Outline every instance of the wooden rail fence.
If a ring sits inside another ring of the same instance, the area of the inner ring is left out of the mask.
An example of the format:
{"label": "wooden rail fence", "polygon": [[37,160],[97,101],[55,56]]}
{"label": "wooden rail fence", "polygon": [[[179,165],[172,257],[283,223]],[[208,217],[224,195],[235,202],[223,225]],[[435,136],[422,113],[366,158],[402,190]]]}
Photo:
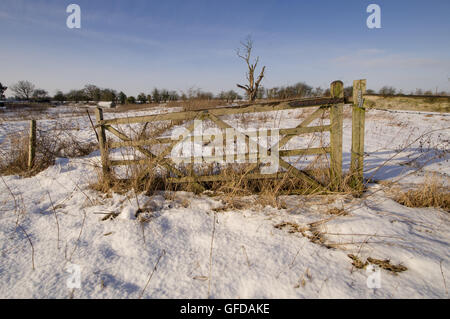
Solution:
{"label": "wooden rail fence", "polygon": [[[166,180],[170,183],[192,183],[200,190],[205,190],[201,182],[224,181],[228,177],[221,175],[187,175],[179,169],[172,158],[168,156],[177,145],[189,139],[194,140],[194,122],[187,127],[190,136],[183,136],[176,140],[170,138],[144,139],[134,139],[113,126],[124,124],[149,123],[170,120],[175,121],[210,120],[222,130],[234,128],[219,117],[229,115],[299,109],[300,108],[317,108],[294,128],[279,128],[280,140],[271,147],[257,146],[269,155],[286,145],[293,137],[308,133],[319,132],[330,132],[330,147],[279,150],[277,156],[280,168],[285,169],[271,174],[255,173],[259,163],[253,163],[245,176],[246,179],[269,179],[282,178],[287,174],[299,178],[311,187],[312,192],[325,192],[329,190],[338,190],[342,179],[343,108],[348,100],[344,98],[343,81],[333,81],[330,86],[331,98],[315,98],[253,104],[236,107],[226,107],[141,116],[105,119],[101,108],[96,108],[96,128],[99,139],[103,176],[107,181],[114,166],[139,164],[151,160],[156,160],[172,174]],[[354,182],[358,185],[362,185],[362,176],[364,145],[364,118],[363,95],[365,91],[365,80],[354,81],[351,170],[357,173]],[[329,154],[330,160],[330,171],[331,181],[330,185],[324,185],[306,172],[295,167],[282,158],[288,156],[310,155]],[[133,159],[113,160],[109,159],[109,150],[124,147],[132,147],[146,157],[142,159]],[[246,141],[246,154],[234,154],[234,156],[243,155],[247,160],[251,156],[250,145],[254,142],[251,138],[249,133],[235,130],[238,135]],[[313,122],[322,117],[328,109],[330,117],[330,125],[308,126]],[[157,144],[167,147],[157,154],[145,147]],[[190,162],[194,163],[202,160],[203,156],[192,155]],[[118,138],[117,141],[107,139],[107,132]],[[209,139],[213,136],[201,135],[203,139]],[[212,156],[212,158],[225,157],[225,152],[220,156]]]}

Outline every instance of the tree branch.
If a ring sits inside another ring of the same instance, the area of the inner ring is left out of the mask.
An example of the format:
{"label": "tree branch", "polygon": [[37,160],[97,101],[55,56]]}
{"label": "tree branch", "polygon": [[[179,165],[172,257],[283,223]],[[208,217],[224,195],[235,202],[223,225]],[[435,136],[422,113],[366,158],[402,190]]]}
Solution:
{"label": "tree branch", "polygon": [[237,84],[237,87],[243,89],[247,91],[250,89],[248,85],[243,85]]}
{"label": "tree branch", "polygon": [[263,66],[262,70],[257,80],[255,86],[256,84],[256,87],[257,89],[264,76],[265,66]]}

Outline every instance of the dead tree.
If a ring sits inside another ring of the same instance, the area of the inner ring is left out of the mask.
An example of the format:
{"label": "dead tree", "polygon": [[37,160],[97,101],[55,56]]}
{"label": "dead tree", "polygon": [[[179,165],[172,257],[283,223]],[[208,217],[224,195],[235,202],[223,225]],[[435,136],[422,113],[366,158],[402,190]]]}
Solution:
{"label": "dead tree", "polygon": [[251,54],[253,46],[253,40],[249,37],[244,44],[242,41],[241,44],[244,52],[242,54],[240,49],[237,50],[237,56],[242,59],[246,62],[248,68],[248,72],[246,73],[246,77],[249,83],[245,85],[237,84],[237,87],[243,89],[246,93],[248,97],[249,101],[253,101],[257,98],[258,89],[262,80],[264,76],[265,67],[264,65],[259,75],[255,81],[255,71],[259,61],[259,56],[252,64],[251,58]]}

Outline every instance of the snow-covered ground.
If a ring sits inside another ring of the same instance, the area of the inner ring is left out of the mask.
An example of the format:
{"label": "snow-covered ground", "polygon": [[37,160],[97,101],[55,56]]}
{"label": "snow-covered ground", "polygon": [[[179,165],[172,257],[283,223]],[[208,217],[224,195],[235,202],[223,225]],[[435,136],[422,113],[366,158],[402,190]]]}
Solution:
{"label": "snow-covered ground", "polygon": [[[53,166],[31,178],[4,176],[0,182],[0,298],[140,298],[250,298],[448,298],[449,272],[449,213],[438,209],[405,207],[392,200],[379,183],[369,184],[368,191],[359,199],[349,195],[319,196],[283,196],[283,209],[252,204],[253,197],[244,198],[242,209],[227,209],[220,198],[182,192],[156,194],[150,197],[135,193],[106,195],[88,188],[97,178],[95,167],[99,162],[99,151],[82,158],[59,158]],[[450,137],[450,115],[369,110],[366,119],[366,140],[365,176],[377,180],[395,181],[404,188],[422,182],[426,175],[434,172],[448,181],[450,170],[448,149]],[[226,118],[234,127],[244,128],[256,123],[263,127],[295,127],[303,118],[297,110],[270,113],[263,119],[260,114],[250,118]],[[75,115],[58,119],[71,127],[81,141],[96,141],[88,117]],[[364,262],[367,258],[388,259],[392,265],[403,265],[408,269],[397,274],[377,267],[360,269],[353,266],[349,253]],[[8,134],[25,130],[28,122],[3,120],[0,124],[0,144]],[[351,135],[351,121],[348,111],[344,121],[344,169],[349,167]],[[121,114],[106,113],[106,118],[163,112],[159,109]],[[56,123],[51,119],[42,119],[37,122],[40,130],[50,130]],[[311,145],[309,139],[296,138],[287,147]],[[118,214],[117,218],[102,220],[109,213]],[[343,209],[344,215],[332,214],[334,208]],[[134,216],[139,209],[147,222]]]}

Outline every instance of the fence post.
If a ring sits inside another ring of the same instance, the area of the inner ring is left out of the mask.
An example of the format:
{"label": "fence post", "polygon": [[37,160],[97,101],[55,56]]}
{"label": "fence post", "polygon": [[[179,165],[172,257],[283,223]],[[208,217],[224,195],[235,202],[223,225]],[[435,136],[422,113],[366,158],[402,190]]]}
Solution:
{"label": "fence post", "polygon": [[28,151],[28,169],[31,169],[34,163],[35,158],[36,144],[36,120],[30,120],[29,140]]}
{"label": "fence post", "polygon": [[350,168],[352,176],[352,186],[358,191],[363,191],[363,169],[364,147],[365,116],[365,109],[363,105],[364,102],[363,97],[366,91],[366,79],[361,80],[355,80],[353,83],[353,96],[352,119],[352,139],[351,162]]}
{"label": "fence post", "polygon": [[99,140],[99,145],[101,157],[102,171],[104,180],[107,181],[109,180],[109,173],[110,173],[108,157],[108,151],[106,145],[106,135],[104,125],[99,124],[101,123],[99,122],[103,120],[103,110],[100,108],[96,108],[95,112],[96,118],[97,129],[97,133]]}
{"label": "fence post", "polygon": [[[331,127],[330,136],[330,142],[331,152],[330,157],[331,165],[331,188],[334,190],[338,190],[341,182],[342,176],[342,149],[343,127],[343,103],[339,103],[331,106],[330,111],[330,123]],[[331,83],[330,88],[331,98],[344,98],[343,81],[335,81]]]}

